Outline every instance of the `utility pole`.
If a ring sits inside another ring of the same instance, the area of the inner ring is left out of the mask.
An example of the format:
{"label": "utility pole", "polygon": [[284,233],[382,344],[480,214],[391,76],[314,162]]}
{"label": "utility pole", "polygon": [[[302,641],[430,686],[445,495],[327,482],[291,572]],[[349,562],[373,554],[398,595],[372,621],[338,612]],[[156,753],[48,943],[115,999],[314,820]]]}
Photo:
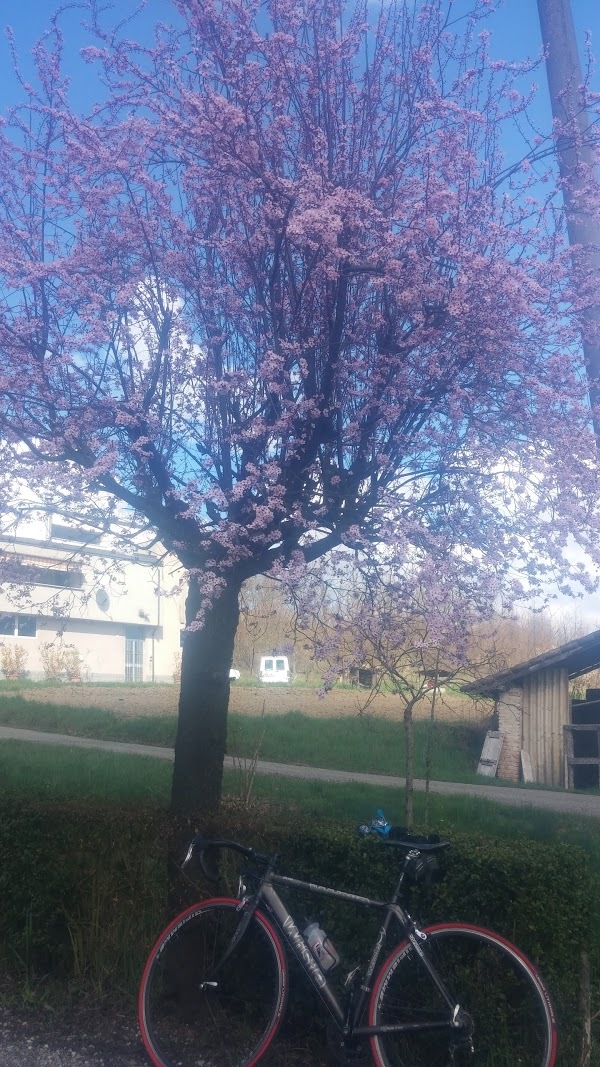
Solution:
{"label": "utility pole", "polygon": [[[570,245],[589,246],[580,263],[580,268],[584,274],[596,273],[600,276],[600,225],[585,205],[585,198],[581,199],[586,186],[586,180],[594,166],[589,145],[590,135],[590,123],[584,108],[580,88],[583,80],[578,52],[570,0],[537,0],[543,44],[546,52],[546,68],[553,115],[564,131],[557,141],[558,163],[563,185],[563,197]],[[594,415],[594,430],[600,448],[600,292],[584,313],[584,335],[582,341],[588,376],[590,401]]]}

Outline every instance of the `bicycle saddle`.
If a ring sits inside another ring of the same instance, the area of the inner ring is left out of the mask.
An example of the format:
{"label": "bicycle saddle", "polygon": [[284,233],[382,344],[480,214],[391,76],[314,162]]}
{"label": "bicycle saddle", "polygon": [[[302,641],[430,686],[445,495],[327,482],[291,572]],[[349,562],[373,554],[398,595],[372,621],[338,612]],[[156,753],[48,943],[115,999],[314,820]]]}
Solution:
{"label": "bicycle saddle", "polygon": [[382,844],[397,847],[406,850],[415,850],[432,853],[449,847],[450,842],[440,840],[437,835],[425,836],[411,833],[403,827],[392,827],[386,837],[380,839]]}

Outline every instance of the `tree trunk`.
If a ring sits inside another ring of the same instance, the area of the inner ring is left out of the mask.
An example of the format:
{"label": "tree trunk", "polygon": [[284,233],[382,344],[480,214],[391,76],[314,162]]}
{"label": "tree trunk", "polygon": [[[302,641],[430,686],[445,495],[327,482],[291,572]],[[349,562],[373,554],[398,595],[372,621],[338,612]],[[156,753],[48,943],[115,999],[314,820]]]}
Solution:
{"label": "tree trunk", "polygon": [[[201,811],[216,811],[220,802],[227,731],[227,715],[230,689],[229,672],[232,661],[234,641],[239,618],[239,594],[242,583],[231,576],[230,582],[219,598],[206,610],[202,629],[188,631],[185,636],[182,654],[181,685],[171,800],[171,811],[186,814]],[[193,623],[202,604],[201,579],[193,578],[190,583],[186,605],[186,625]]]}

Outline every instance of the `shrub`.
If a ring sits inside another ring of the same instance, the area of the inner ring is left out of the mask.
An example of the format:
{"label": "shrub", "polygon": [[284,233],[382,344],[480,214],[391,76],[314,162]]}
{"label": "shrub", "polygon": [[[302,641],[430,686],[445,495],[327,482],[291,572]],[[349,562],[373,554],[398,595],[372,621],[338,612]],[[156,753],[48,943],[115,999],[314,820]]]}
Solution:
{"label": "shrub", "polygon": [[0,668],[6,679],[15,679],[24,677],[27,673],[26,669],[26,665],[28,658],[28,651],[19,645],[2,645],[0,648]]}
{"label": "shrub", "polygon": [[175,653],[173,658],[174,666],[172,674],[173,682],[178,685],[181,683],[182,657],[181,652]]}
{"label": "shrub", "polygon": [[150,937],[160,928],[165,913],[166,823],[158,814],[76,804],[29,803],[0,796],[0,897],[4,903],[0,915],[0,957],[15,974],[28,979],[52,973],[54,979],[97,997],[123,989],[132,992],[137,982]]}
{"label": "shrub", "polygon": [[[17,801],[0,795],[0,956],[16,976],[50,974],[63,979],[70,988],[99,996],[117,992],[134,993],[146,954],[170,912],[216,892],[237,893],[237,872],[234,857],[223,854],[221,886],[192,881],[171,865],[177,876],[167,886],[167,845],[178,839],[178,856],[197,826],[190,820],[171,821],[162,813],[85,805]],[[461,919],[486,925],[515,941],[539,967],[553,992],[561,1030],[561,1067],[576,1067],[580,950],[589,941],[590,907],[594,890],[590,862],[583,851],[571,845],[500,841],[480,835],[450,833],[445,878],[431,888],[431,898],[422,887],[415,891],[410,911],[424,922]],[[214,825],[204,821],[202,831],[279,852],[284,873],[384,900],[390,895],[397,871],[397,853],[374,842],[359,840],[348,826],[309,823],[294,813],[284,818],[268,808],[247,810],[231,802]],[[317,897],[301,896],[289,894],[291,910],[300,921],[309,914],[318,917],[335,943],[345,972],[365,957],[381,918],[378,912]],[[313,1010],[312,993],[295,983],[292,1014]]]}
{"label": "shrub", "polygon": [[82,682],[82,659],[76,647],[72,644],[59,641],[47,642],[41,645],[40,654],[46,680],[51,681],[61,681]]}

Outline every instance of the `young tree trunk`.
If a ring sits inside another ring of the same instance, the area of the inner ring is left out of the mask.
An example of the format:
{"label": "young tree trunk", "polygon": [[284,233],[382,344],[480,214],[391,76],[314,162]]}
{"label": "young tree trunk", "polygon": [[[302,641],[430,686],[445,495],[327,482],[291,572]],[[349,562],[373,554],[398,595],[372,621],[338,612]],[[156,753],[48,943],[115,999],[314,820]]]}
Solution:
{"label": "young tree trunk", "polygon": [[429,828],[429,816],[430,786],[433,756],[433,734],[435,718],[436,697],[439,681],[439,654],[438,654],[435,667],[434,684],[432,693],[431,706],[427,736],[426,747],[426,758],[425,801],[424,824],[425,831],[428,832]]}
{"label": "young tree trunk", "polygon": [[[229,670],[231,666],[235,635],[239,618],[239,596],[241,582],[232,579],[219,598],[206,612],[202,629],[186,632],[182,655],[181,685],[170,810],[183,814],[216,810],[220,802],[227,729],[227,715],[230,689]],[[193,623],[201,604],[200,584],[198,579],[191,579],[186,604],[186,625]]]}
{"label": "young tree trunk", "polygon": [[414,734],[413,705],[410,703],[405,706],[404,717],[406,752],[406,775],[405,798],[405,822],[408,829],[412,829],[413,823],[413,804],[414,782]]}
{"label": "young tree trunk", "polygon": [[585,952],[581,953],[581,970],[579,1003],[582,1022],[581,1053],[578,1067],[590,1067],[592,1047],[592,1025],[591,1002],[591,972],[589,955]]}

